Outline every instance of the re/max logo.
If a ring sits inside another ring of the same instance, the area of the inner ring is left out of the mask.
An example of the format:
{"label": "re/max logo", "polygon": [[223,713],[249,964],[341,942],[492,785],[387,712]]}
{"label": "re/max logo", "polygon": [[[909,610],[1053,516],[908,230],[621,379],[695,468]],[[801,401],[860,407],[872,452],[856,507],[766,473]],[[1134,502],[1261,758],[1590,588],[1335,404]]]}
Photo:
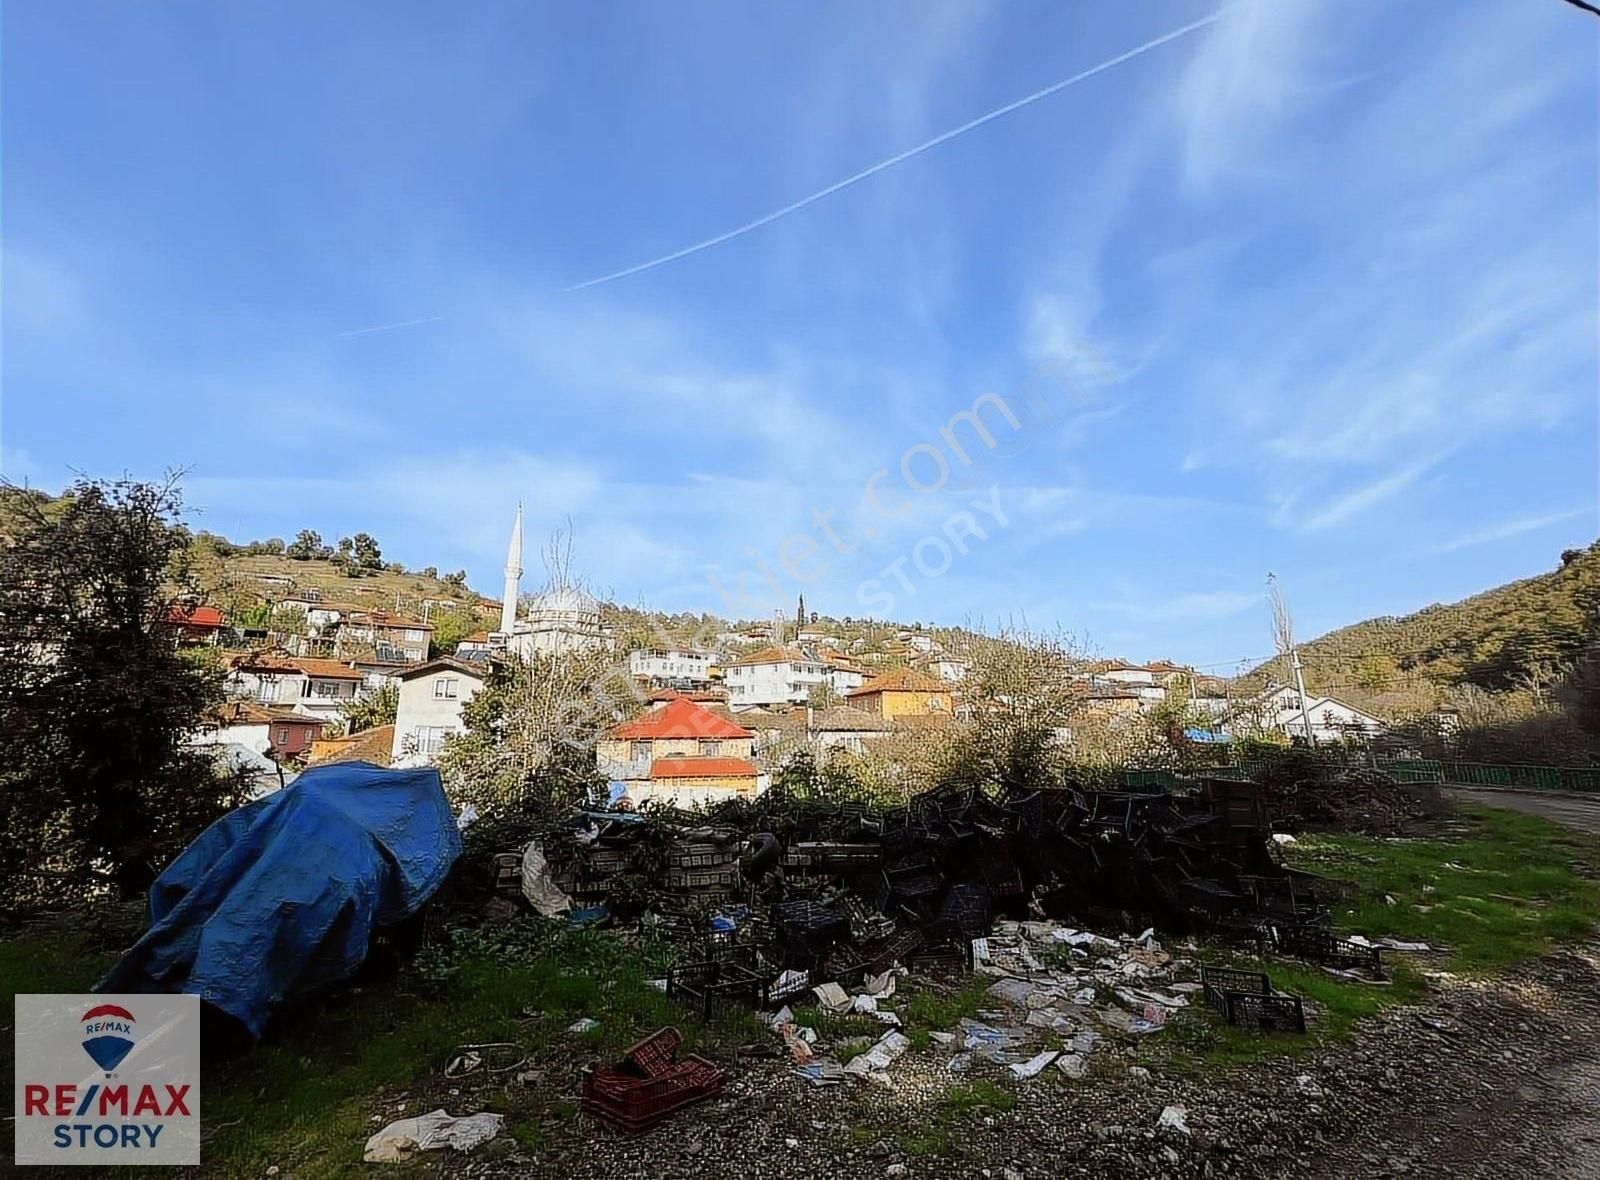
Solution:
{"label": "re/max logo", "polygon": [[164,1104],[153,1085],[143,1085],[134,1096],[131,1109],[129,1087],[122,1085],[102,1085],[95,1083],[88,1086],[79,1098],[77,1085],[61,1084],[52,1087],[28,1083],[24,1088],[24,1116],[82,1117],[89,1113],[98,1095],[98,1109],[92,1112],[104,1118],[112,1113],[137,1116],[148,1114],[167,1117],[192,1115],[186,1101],[190,1085],[164,1085],[166,1093]]}

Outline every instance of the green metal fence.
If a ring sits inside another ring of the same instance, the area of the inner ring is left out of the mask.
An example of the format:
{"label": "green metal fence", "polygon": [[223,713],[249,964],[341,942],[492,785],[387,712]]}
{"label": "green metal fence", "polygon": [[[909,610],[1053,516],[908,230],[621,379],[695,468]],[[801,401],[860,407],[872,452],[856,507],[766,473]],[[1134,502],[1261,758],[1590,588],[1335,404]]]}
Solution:
{"label": "green metal fence", "polygon": [[[1600,767],[1569,767],[1493,764],[1425,759],[1379,759],[1330,753],[1323,758],[1331,771],[1372,767],[1403,783],[1498,787],[1527,790],[1557,790],[1600,793]],[[1202,769],[1183,774],[1167,769],[1125,769],[1119,774],[1124,789],[1148,791],[1175,791],[1192,785],[1197,778],[1247,779],[1256,777],[1277,767],[1278,761],[1269,757],[1245,759],[1228,766]]]}
{"label": "green metal fence", "polygon": [[1600,767],[1559,767],[1519,764],[1491,764],[1464,762],[1441,762],[1442,781],[1453,784],[1535,790],[1600,791]]}

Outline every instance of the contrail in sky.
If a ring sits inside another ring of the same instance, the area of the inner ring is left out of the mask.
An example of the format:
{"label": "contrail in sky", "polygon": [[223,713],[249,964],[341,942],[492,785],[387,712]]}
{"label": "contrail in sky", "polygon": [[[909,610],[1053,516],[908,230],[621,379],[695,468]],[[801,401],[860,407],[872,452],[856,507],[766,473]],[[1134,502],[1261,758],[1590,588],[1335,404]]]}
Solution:
{"label": "contrail in sky", "polygon": [[971,120],[909,149],[870,166],[820,190],[743,225],[676,251],[636,265],[569,286],[566,291],[581,290],[643,272],[713,247],[772,223],[859,182],[984,125],[1164,45],[1215,23],[1223,18],[1227,10],[1222,9],[1194,22],[1142,44],[1089,68]]}
{"label": "contrail in sky", "polygon": [[360,329],[338,332],[333,335],[337,337],[352,337],[383,332],[441,321],[444,316],[433,316]]}

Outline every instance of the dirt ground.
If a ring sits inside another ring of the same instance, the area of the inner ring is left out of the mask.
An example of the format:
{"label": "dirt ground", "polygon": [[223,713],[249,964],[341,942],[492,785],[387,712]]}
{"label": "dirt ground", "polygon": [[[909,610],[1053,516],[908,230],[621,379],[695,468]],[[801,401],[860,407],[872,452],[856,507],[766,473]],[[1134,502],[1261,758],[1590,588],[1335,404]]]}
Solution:
{"label": "dirt ground", "polygon": [[[1205,1077],[1143,1080],[1116,1059],[1080,1084],[1047,1077],[1017,1087],[1018,1105],[1003,1113],[973,1112],[952,1125],[949,1139],[936,1154],[907,1153],[892,1132],[943,1118],[936,1096],[949,1084],[904,1058],[885,1084],[815,1091],[771,1061],[745,1070],[725,1095],[642,1137],[629,1138],[585,1126],[571,1138],[559,1131],[537,1152],[480,1163],[484,1175],[653,1176],[716,1180],[723,1177],[1044,1177],[1067,1176],[1308,1178],[1383,1177],[1600,1177],[1600,956],[1600,944],[1548,957],[1490,986],[1443,978],[1441,994],[1424,1008],[1392,1009],[1369,1023],[1352,1043],[1305,1058]],[[1189,1136],[1157,1131],[1157,1117],[1171,1103],[1186,1106]]]}
{"label": "dirt ground", "polygon": [[1505,808],[1542,817],[1585,832],[1600,834],[1600,798],[1588,798],[1566,795],[1493,789],[1452,788],[1448,793],[1458,800]]}

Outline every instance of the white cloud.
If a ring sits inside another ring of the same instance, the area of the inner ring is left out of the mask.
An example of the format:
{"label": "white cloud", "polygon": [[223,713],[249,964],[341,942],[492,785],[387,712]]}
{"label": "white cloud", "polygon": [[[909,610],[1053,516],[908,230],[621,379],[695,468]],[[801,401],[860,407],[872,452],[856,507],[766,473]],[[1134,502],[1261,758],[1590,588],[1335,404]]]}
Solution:
{"label": "white cloud", "polygon": [[1175,88],[1174,107],[1179,119],[1184,177],[1191,190],[1207,192],[1228,172],[1257,169],[1270,154],[1264,144],[1315,89],[1313,53],[1326,36],[1323,25],[1329,6],[1317,0],[1243,0],[1228,6],[1226,17],[1206,33]]}
{"label": "white cloud", "polygon": [[1585,517],[1595,520],[1597,513],[1595,508],[1581,508],[1564,511],[1517,517],[1467,532],[1453,539],[1433,546],[1430,553],[1442,554],[1516,537],[1572,520]]}
{"label": "white cloud", "polygon": [[1318,532],[1342,523],[1390,499],[1409,487],[1438,461],[1436,456],[1407,465],[1373,481],[1313,501],[1308,514],[1295,511],[1299,506],[1298,499],[1279,513],[1279,523],[1306,532]]}

